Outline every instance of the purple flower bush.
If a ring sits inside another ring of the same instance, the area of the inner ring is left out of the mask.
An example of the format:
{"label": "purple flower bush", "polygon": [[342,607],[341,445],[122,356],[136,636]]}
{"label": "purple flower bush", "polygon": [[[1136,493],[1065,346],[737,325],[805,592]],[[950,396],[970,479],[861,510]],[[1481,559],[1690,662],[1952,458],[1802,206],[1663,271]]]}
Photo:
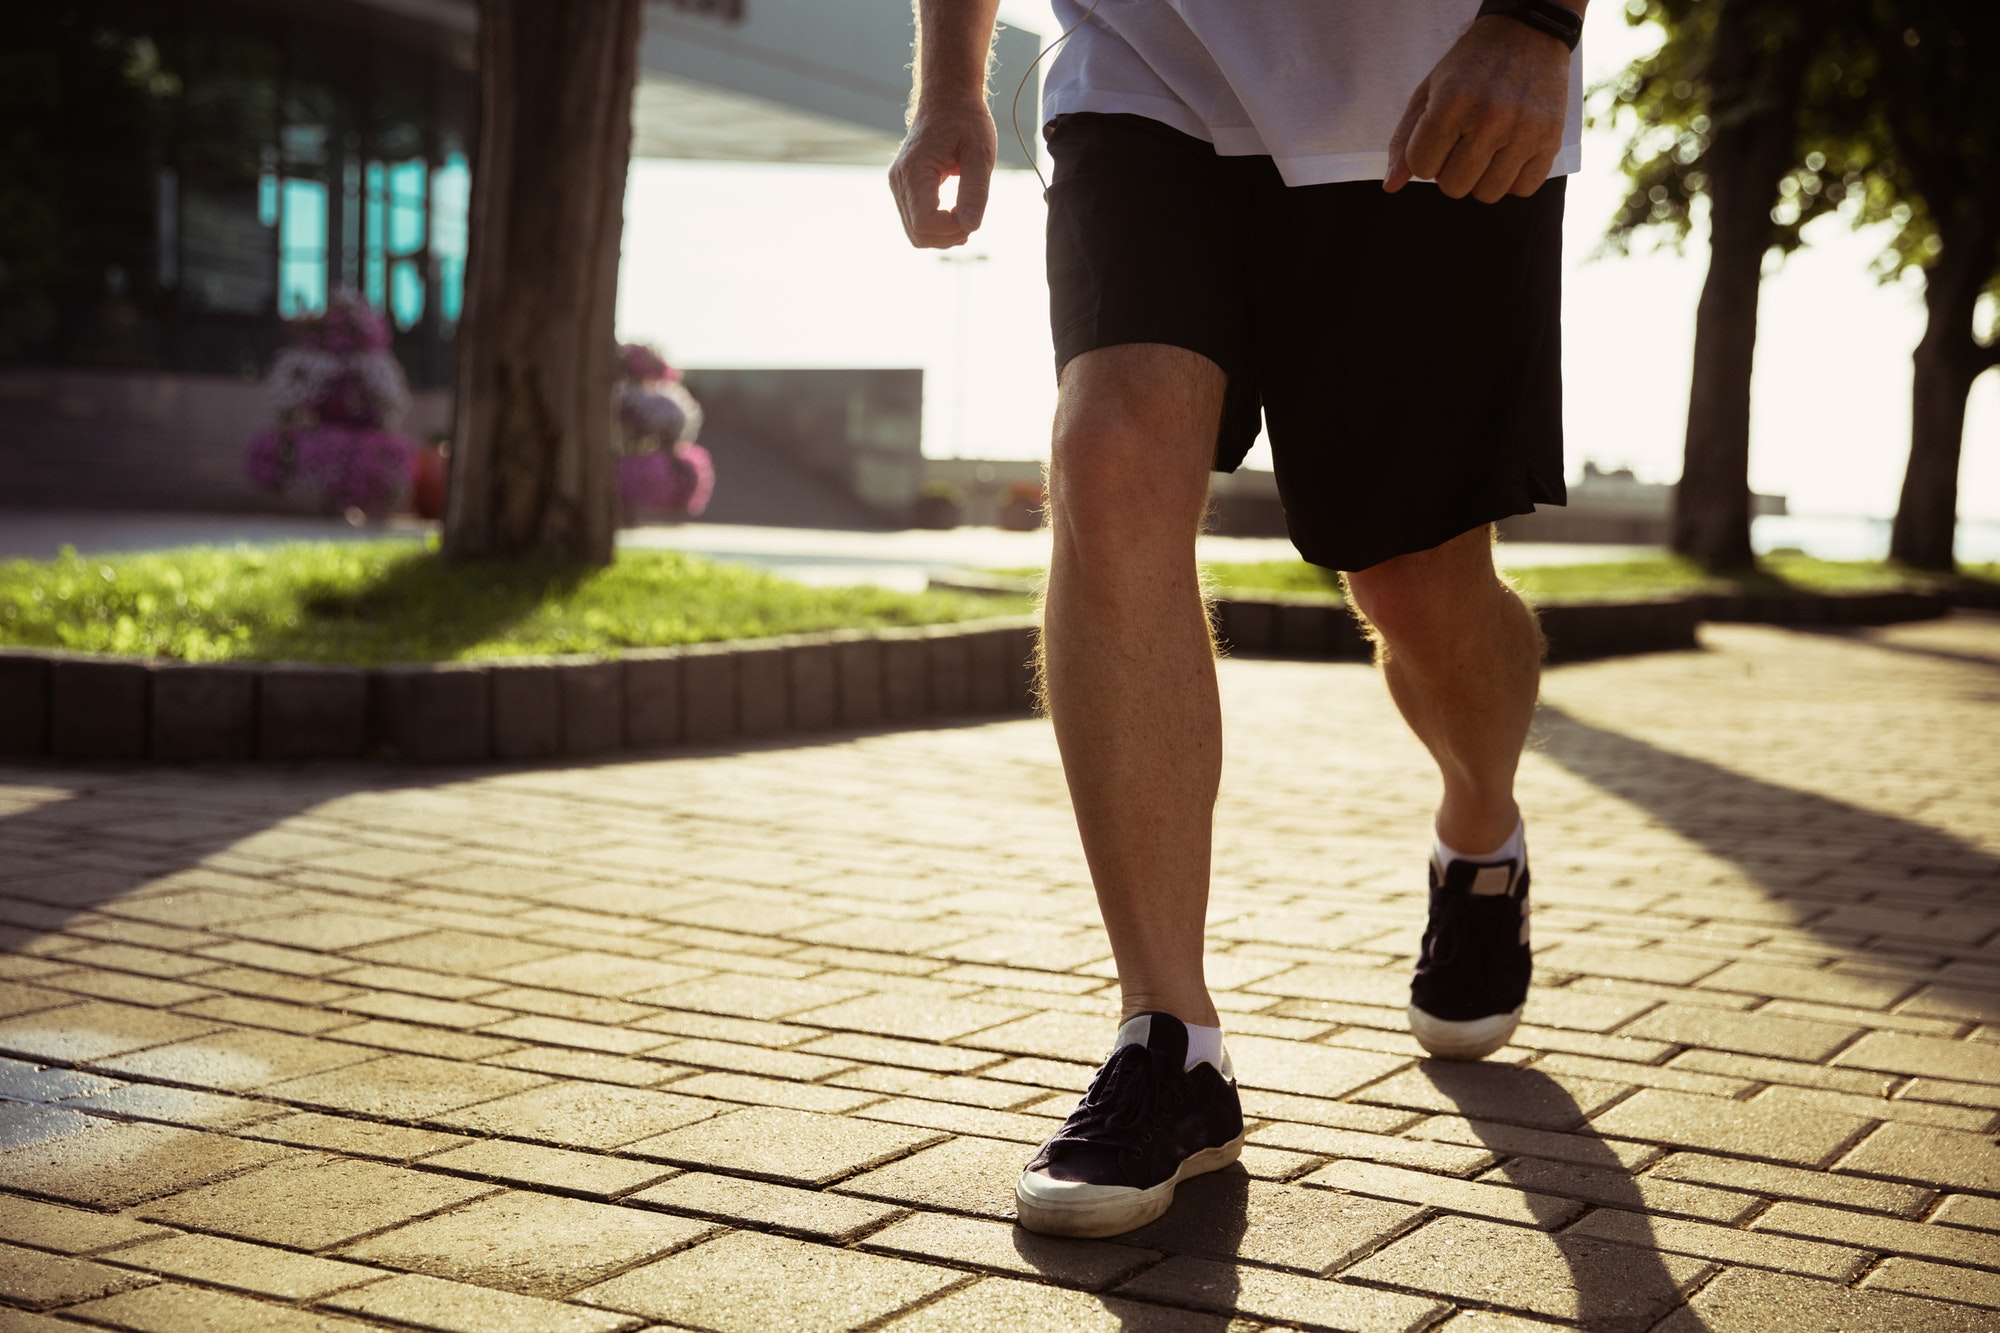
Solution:
{"label": "purple flower bush", "polygon": [[681,375],[655,350],[642,344],[625,344],[619,350],[620,382],[617,391],[617,418],[622,445],[617,474],[621,505],[628,515],[649,511],[671,517],[695,517],[704,512],[715,485],[712,459],[708,451],[695,442],[703,421],[702,408],[680,381]]}
{"label": "purple flower bush", "polygon": [[343,291],[333,294],[324,313],[290,322],[290,344],[275,357],[265,388],[279,423],[252,436],[245,457],[245,472],[253,484],[272,493],[300,489],[332,513],[357,510],[372,516],[395,510],[409,494],[414,444],[393,428],[409,406],[408,384],[391,351],[388,323],[355,292]]}

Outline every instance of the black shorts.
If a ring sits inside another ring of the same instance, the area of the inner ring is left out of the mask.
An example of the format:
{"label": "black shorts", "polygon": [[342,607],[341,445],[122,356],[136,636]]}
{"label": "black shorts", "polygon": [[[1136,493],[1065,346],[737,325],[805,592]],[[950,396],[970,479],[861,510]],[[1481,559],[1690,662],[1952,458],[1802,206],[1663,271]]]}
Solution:
{"label": "black shorts", "polygon": [[1048,268],[1057,370],[1083,351],[1119,344],[1163,342],[1217,362],[1229,377],[1213,467],[1233,472],[1254,441],[1264,415],[1291,538],[1308,562],[1349,571],[1431,547],[1500,518],[1564,501],[1560,352],[1560,256],[1564,179],[1555,176],[1533,195],[1488,204],[1448,198],[1433,185],[1414,182],[1392,196],[1376,180],[1286,188],[1269,157],[1220,157],[1209,144],[1141,116],[1076,114],[1059,117],[1046,131],[1056,168],[1049,193]]}

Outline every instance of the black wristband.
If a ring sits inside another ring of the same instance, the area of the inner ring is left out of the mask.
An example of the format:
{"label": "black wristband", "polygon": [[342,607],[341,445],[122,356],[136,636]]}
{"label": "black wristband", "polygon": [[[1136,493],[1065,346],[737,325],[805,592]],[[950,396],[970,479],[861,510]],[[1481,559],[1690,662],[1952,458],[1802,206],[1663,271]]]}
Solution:
{"label": "black wristband", "polygon": [[1557,0],[1482,0],[1477,16],[1499,15],[1519,21],[1560,41],[1573,52],[1578,45],[1582,31],[1582,16]]}

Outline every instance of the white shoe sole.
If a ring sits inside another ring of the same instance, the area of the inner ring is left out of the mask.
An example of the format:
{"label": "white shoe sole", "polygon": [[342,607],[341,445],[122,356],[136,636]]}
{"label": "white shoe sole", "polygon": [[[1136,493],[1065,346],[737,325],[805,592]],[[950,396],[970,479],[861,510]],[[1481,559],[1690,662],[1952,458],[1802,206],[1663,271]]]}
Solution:
{"label": "white shoe sole", "polygon": [[1519,1025],[1522,1009],[1474,1020],[1450,1021],[1437,1018],[1411,1004],[1406,1012],[1412,1033],[1428,1053],[1437,1058],[1457,1060],[1479,1060],[1505,1046]]}
{"label": "white shoe sole", "polygon": [[[1243,1134],[1228,1143],[1196,1154],[1185,1160],[1173,1178],[1148,1189],[1084,1185],[1055,1181],[1037,1182],[1024,1171],[1016,1190],[1018,1219],[1023,1228],[1040,1234],[1084,1238],[1100,1238],[1122,1234],[1156,1220],[1169,1209],[1180,1181],[1227,1167],[1238,1159],[1245,1142]],[[1045,1183],[1047,1192],[1036,1193],[1034,1183]]]}

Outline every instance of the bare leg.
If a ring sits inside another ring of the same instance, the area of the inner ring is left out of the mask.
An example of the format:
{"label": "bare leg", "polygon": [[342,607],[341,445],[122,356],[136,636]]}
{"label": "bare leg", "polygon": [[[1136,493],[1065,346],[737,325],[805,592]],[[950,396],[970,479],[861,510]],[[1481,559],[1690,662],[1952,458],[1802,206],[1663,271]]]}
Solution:
{"label": "bare leg", "polygon": [[1156,1010],[1200,1026],[1217,1023],[1203,977],[1203,947],[1214,807],[1220,778],[1221,726],[1212,645],[1194,555],[1226,380],[1220,368],[1191,351],[1144,343],[1093,350],[1068,363],[1062,376],[1049,478],[1054,541],[1044,618],[1043,683],[1098,900],[1118,966],[1125,1016]]}
{"label": "bare leg", "polygon": [[1347,576],[1351,597],[1378,633],[1378,654],[1393,701],[1439,765],[1444,789],[1436,821],[1437,835],[1450,847],[1475,855],[1500,847],[1513,832],[1520,817],[1513,793],[1515,774],[1535,708],[1542,644],[1535,616],[1493,568],[1490,530],[1482,527],[1429,550],[1395,558]]}

